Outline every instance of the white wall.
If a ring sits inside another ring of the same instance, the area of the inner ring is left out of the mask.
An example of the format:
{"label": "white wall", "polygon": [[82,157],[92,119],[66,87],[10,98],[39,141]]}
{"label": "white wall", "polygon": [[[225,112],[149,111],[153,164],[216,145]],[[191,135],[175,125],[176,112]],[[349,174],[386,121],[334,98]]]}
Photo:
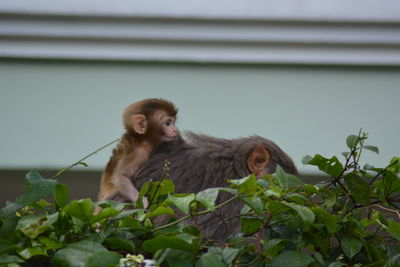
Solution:
{"label": "white wall", "polygon": [[[165,97],[176,103],[180,109],[179,127],[183,130],[191,130],[228,138],[257,134],[274,140],[293,157],[300,170],[305,170],[300,162],[303,155],[319,153],[329,156],[340,153],[345,147],[344,140],[348,134],[357,133],[361,127],[370,133],[370,143],[381,147],[381,155],[368,154],[371,162],[381,166],[400,151],[398,122],[400,90],[400,5],[398,0],[280,0],[215,0],[193,1],[175,0],[155,1],[117,0],[112,2],[104,0],[40,0],[36,1],[15,0],[0,2],[0,168],[60,168],[78,159],[122,134],[120,116],[124,107],[134,101],[148,97]],[[101,168],[107,161],[110,153],[109,149],[89,159],[90,168]]]}
{"label": "white wall", "polygon": [[[400,69],[308,67],[247,66],[164,64],[132,64],[47,62],[1,61],[0,66],[0,168],[60,168],[71,163],[122,134],[121,119],[121,110],[130,103],[148,97],[165,97],[176,103],[180,110],[178,125],[181,130],[190,130],[228,138],[257,134],[272,139],[293,157],[300,170],[304,170],[300,159],[307,154],[321,153],[327,156],[338,155],[346,149],[344,141],[347,135],[357,133],[361,127],[370,134],[370,144],[379,146],[381,150],[380,157],[368,152],[370,163],[381,165],[400,152],[398,115],[400,111]],[[107,161],[110,154],[109,149],[94,156],[87,161],[91,168],[101,168]]]}
{"label": "white wall", "polygon": [[175,0],[148,0],[144,1],[138,0],[114,0],[111,5],[110,0],[68,0],[38,0],[34,1],[18,0],[0,2],[0,11],[47,14],[72,14],[120,16],[152,17],[156,16],[167,17],[213,18],[224,19],[225,18],[302,20],[310,20],[375,21],[400,21],[400,5],[398,0],[354,0],[350,1],[344,0],[282,0],[278,1],[268,0],[207,0],[197,1]]}

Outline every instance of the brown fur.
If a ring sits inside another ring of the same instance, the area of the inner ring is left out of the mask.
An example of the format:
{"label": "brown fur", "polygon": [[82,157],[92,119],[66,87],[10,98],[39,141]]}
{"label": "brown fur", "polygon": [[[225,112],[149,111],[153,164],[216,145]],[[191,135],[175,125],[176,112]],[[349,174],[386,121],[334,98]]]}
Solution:
{"label": "brown fur", "polygon": [[[112,197],[117,191],[122,193],[125,189],[125,194],[133,195],[132,190],[137,190],[129,179],[124,185],[121,181],[126,173],[133,177],[137,170],[147,159],[151,151],[162,143],[160,136],[164,134],[155,115],[157,111],[163,111],[169,116],[176,118],[177,110],[175,106],[170,102],[165,99],[152,99],[147,99],[131,104],[124,110],[123,117],[123,123],[126,130],[116,148],[112,150],[112,155],[103,172],[98,199],[102,200]],[[144,134],[140,134],[136,132],[132,122],[135,115],[143,115],[146,119],[147,127]],[[131,184],[134,189],[127,190],[125,187],[129,187]],[[128,201],[132,201],[131,197]]]}

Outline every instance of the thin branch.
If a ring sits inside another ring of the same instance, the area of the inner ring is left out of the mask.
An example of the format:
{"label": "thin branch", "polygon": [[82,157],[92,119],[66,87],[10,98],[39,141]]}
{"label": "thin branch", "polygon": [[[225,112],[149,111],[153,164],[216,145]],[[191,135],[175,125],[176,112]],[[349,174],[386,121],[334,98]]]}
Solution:
{"label": "thin branch", "polygon": [[[340,180],[346,171],[349,170],[349,164],[352,157],[354,161],[356,160],[354,155],[358,148],[357,149],[357,144],[361,143],[360,144],[362,149],[362,147],[361,140],[362,142],[361,133],[362,129],[360,129],[357,139],[356,145],[352,148],[351,149],[351,150],[348,157],[347,156],[346,161],[342,171],[337,177],[335,177],[331,183],[326,186],[329,187],[330,185],[334,185],[339,184],[340,187],[345,191],[346,195],[350,198],[354,205],[356,205],[356,202],[347,189],[341,182]],[[355,166],[354,167],[356,171],[356,167],[357,163],[355,162],[353,162]]]}
{"label": "thin branch", "polygon": [[400,220],[400,212],[395,210],[384,207],[380,205],[375,204],[370,206],[371,207],[379,208],[386,211],[391,212],[396,214],[399,220]]}
{"label": "thin branch", "polygon": [[107,144],[103,146],[91,153],[84,157],[78,161],[65,168],[62,169],[54,175],[51,179],[55,179],[63,174],[72,168],[78,165],[86,165],[82,162],[85,160],[95,154],[107,147],[119,141],[120,139],[118,138]]}
{"label": "thin branch", "polygon": [[214,236],[219,229],[222,225],[227,223],[230,220],[237,218],[239,218],[247,216],[247,217],[250,216],[254,216],[254,214],[250,213],[245,213],[247,214],[242,214],[230,216],[225,218],[219,218],[220,220],[220,222],[213,232],[210,236]]}
{"label": "thin branch", "polygon": [[399,207],[393,203],[389,201],[388,200],[388,204],[392,207],[398,210],[399,210]]}
{"label": "thin branch", "polygon": [[[364,139],[360,138],[362,130],[362,129],[361,127],[358,135],[358,139],[359,138],[357,141],[359,140],[360,142],[360,151],[359,151],[357,159],[356,158],[355,163],[360,161],[361,155],[363,149],[364,143]],[[364,132],[363,137],[366,137]]]}
{"label": "thin branch", "polygon": [[400,196],[396,196],[388,199],[386,200],[393,203],[393,202],[397,203],[400,202]]}
{"label": "thin branch", "polygon": [[[173,222],[161,226],[154,229],[153,231],[157,231],[174,225],[186,220],[194,216],[196,216],[203,215],[214,211],[209,210],[205,210],[194,214],[185,216]],[[235,196],[220,204],[214,207],[217,209],[241,197],[242,196],[236,195]]]}
{"label": "thin branch", "polygon": [[397,164],[398,162],[399,164],[399,160],[396,160],[390,164],[383,169],[378,173],[377,174],[369,183],[370,186],[377,178],[391,167]]}
{"label": "thin branch", "polygon": [[165,160],[163,166],[163,170],[161,176],[161,178],[154,193],[155,194],[153,194],[148,206],[149,208],[153,203],[154,199],[159,189],[160,188],[163,181],[165,179],[169,177],[169,167],[171,163],[166,159]]}

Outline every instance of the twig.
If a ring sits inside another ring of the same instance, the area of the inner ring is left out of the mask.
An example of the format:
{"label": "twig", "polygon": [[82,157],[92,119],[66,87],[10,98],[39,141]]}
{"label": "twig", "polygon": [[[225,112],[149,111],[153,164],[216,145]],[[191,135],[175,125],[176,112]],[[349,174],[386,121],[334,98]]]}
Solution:
{"label": "twig", "polygon": [[[360,135],[361,137],[362,127],[359,132],[358,137],[359,139],[357,141],[359,140],[360,144],[360,150],[359,152],[356,160],[355,163],[360,161],[361,155],[363,149],[364,143],[364,139],[360,137]],[[363,137],[366,137],[366,135],[364,132]]]}
{"label": "twig", "polygon": [[149,208],[153,202],[156,195],[162,183],[165,178],[169,177],[169,167],[171,163],[170,163],[166,158],[163,165],[163,172],[162,172],[160,180],[154,193],[148,205]]}
{"label": "twig", "polygon": [[240,218],[246,216],[251,216],[254,214],[247,213],[246,214],[242,214],[230,216],[225,218],[220,218],[219,216],[220,222],[213,232],[210,236],[214,236],[219,229],[222,225],[227,223],[228,221],[236,218]]}
{"label": "twig", "polygon": [[378,173],[377,174],[369,183],[370,186],[377,178],[391,167],[400,162],[398,161],[400,160],[396,160],[390,164],[383,169]]}
{"label": "twig", "polygon": [[[173,222],[161,226],[154,229],[153,231],[157,231],[174,225],[186,220],[194,216],[197,216],[205,214],[212,212],[211,210],[203,210],[205,211],[201,211],[192,215],[188,215],[181,218]],[[214,207],[217,209],[225,205],[226,205],[236,199],[240,198],[242,196],[236,195],[235,196],[220,204]]]}
{"label": "twig", "polygon": [[[363,129],[360,129],[357,139],[356,144],[351,150],[349,155],[346,159],[346,161],[342,171],[337,177],[335,177],[331,183],[326,186],[328,187],[331,185],[336,185],[336,183],[345,191],[346,195],[350,198],[354,205],[356,204],[356,202],[347,189],[341,182],[340,180],[346,171],[349,170],[349,163],[352,157],[354,161],[356,160],[354,155],[357,150],[357,144],[360,143],[361,147],[359,148],[362,148],[361,140],[362,142],[361,134],[361,130]],[[355,166],[354,167],[356,171],[356,163],[357,162],[353,162]]]}
{"label": "twig", "polygon": [[272,218],[271,214],[269,213],[268,212],[267,216],[259,230],[255,235],[256,239],[255,242],[256,251],[262,254],[263,251],[262,246],[262,241],[264,237],[264,230],[265,228],[269,223]]}
{"label": "twig", "polygon": [[107,147],[111,145],[120,140],[119,138],[118,138],[107,144],[103,146],[91,153],[84,157],[78,161],[65,168],[62,169],[54,175],[51,179],[54,179],[60,176],[72,168],[78,165],[86,165],[82,163],[84,162],[83,161],[95,154]]}
{"label": "twig", "polygon": [[400,212],[395,210],[384,207],[380,205],[374,204],[369,206],[372,207],[379,208],[386,211],[391,212],[396,214],[399,220],[400,220]]}

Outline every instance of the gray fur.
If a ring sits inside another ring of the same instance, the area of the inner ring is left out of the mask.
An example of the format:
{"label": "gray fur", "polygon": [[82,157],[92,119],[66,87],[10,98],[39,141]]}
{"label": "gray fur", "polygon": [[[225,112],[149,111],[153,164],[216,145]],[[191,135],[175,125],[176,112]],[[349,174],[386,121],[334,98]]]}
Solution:
{"label": "gray fur", "polygon": [[[247,159],[257,145],[263,146],[270,152],[272,160],[266,169],[268,173],[273,173],[278,163],[287,172],[297,175],[297,171],[292,161],[276,144],[269,140],[258,136],[254,136],[235,139],[225,139],[187,132],[186,135],[186,142],[181,140],[173,143],[167,143],[154,150],[146,163],[138,172],[133,181],[138,189],[147,181],[151,180],[156,181],[161,177],[164,162],[166,158],[171,164],[169,172],[169,179],[173,179],[176,193],[195,193],[211,187],[223,187],[228,185],[227,179],[236,179],[248,176],[250,172],[247,167]],[[221,241],[239,229],[240,222],[238,219],[229,221],[225,223],[221,219],[240,214],[241,203],[237,201],[231,203],[225,207],[211,214],[204,215],[191,222],[198,225],[202,231],[205,237]],[[220,193],[218,200],[219,204],[231,197],[228,193]],[[217,227],[221,222],[221,227],[217,229]]]}

